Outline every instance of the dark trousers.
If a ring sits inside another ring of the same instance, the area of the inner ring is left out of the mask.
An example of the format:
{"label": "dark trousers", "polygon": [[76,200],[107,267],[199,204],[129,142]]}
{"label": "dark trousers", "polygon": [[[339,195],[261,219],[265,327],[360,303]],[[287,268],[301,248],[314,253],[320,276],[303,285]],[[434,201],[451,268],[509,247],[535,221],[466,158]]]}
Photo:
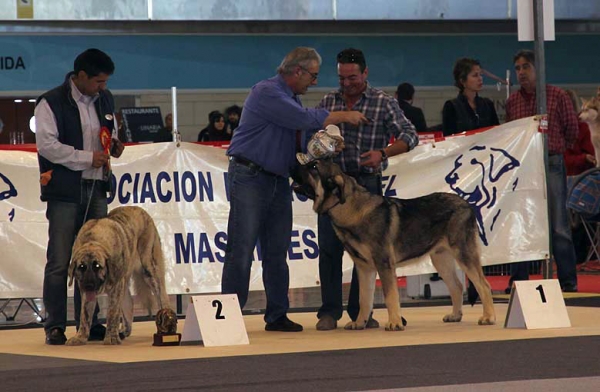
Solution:
{"label": "dark trousers", "polygon": [[[342,259],[344,251],[343,245],[336,235],[328,215],[321,213],[318,217],[319,268],[319,273],[321,288],[322,305],[319,310],[317,315],[318,319],[327,314],[338,320],[341,318],[343,310],[342,285]],[[359,304],[359,286],[356,268],[354,265],[353,269],[348,302],[347,311],[350,318],[355,321],[358,315],[360,309]],[[355,177],[358,183],[367,189],[370,193],[382,195],[382,185],[381,176],[377,175],[360,175]]]}
{"label": "dark trousers", "polygon": [[[46,214],[49,224],[49,238],[47,250],[47,261],[44,272],[43,293],[43,301],[47,316],[44,327],[47,332],[54,328],[60,328],[65,332],[67,319],[67,287],[68,269],[71,258],[72,247],[78,232],[85,221],[105,217],[107,213],[107,200],[106,195],[97,182],[94,186],[91,182],[82,182],[81,203],[74,203],[58,201],[48,201]],[[74,304],[74,317],[77,328],[79,325],[81,306],[81,297],[77,283],[75,281]],[[97,316],[99,309],[97,305],[92,325],[98,324]]]}
{"label": "dark trousers", "polygon": [[267,304],[264,319],[269,324],[286,315],[289,308],[289,268],[287,262],[287,255],[291,240],[292,222],[292,203],[289,179],[260,171],[235,162],[230,162],[227,176],[230,205],[227,233],[228,237],[222,275],[222,294],[237,294],[241,309],[245,306],[248,298],[254,249],[259,239],[262,258],[262,276],[265,289]]}

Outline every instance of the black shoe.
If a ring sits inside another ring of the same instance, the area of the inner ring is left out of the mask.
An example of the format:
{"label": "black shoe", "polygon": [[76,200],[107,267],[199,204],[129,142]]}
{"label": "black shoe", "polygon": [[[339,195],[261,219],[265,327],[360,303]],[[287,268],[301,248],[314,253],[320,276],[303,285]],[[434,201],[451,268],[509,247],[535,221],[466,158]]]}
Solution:
{"label": "black shoe", "polygon": [[104,341],[106,333],[106,329],[103,325],[99,324],[98,325],[92,326],[90,330],[90,335],[89,333],[88,341]]}
{"label": "black shoe", "polygon": [[303,331],[302,325],[292,322],[287,316],[283,316],[274,322],[266,324],[265,329],[267,331],[292,332],[299,332]]}
{"label": "black shoe", "polygon": [[578,292],[578,288],[577,285],[569,284],[567,284],[562,287],[562,292],[571,293]]}
{"label": "black shoe", "polygon": [[56,327],[51,329],[49,333],[48,331],[46,335],[45,343],[49,345],[64,345],[66,342],[66,337],[63,330],[60,328]]}

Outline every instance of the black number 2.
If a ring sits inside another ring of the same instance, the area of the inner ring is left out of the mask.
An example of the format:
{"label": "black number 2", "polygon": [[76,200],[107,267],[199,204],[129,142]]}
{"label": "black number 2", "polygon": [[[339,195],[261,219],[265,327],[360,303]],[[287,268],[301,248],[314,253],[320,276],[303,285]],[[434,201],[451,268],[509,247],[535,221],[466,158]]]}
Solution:
{"label": "black number 2", "polygon": [[537,290],[539,291],[542,303],[547,303],[544,291],[542,285],[540,285],[536,287],[536,291]]}
{"label": "black number 2", "polygon": [[218,320],[225,319],[225,316],[221,314],[222,310],[222,306],[223,308],[221,301],[217,300],[213,300],[212,305],[212,306],[217,308],[216,314],[215,317]]}

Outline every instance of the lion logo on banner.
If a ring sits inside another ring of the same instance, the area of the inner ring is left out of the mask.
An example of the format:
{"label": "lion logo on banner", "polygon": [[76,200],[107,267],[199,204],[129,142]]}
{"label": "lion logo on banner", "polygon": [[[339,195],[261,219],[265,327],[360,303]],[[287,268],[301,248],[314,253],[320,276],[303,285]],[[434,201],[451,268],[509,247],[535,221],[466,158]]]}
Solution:
{"label": "lion logo on banner", "polygon": [[[0,201],[2,201],[18,195],[17,189],[7,177],[0,172]],[[10,222],[14,219],[14,207],[9,213]],[[8,189],[5,188],[8,187]]]}
{"label": "lion logo on banner", "polygon": [[[498,182],[510,172],[520,166],[520,162],[505,150],[483,146],[474,146],[468,152],[457,157],[454,163],[454,169],[446,175],[445,180],[452,190],[472,205],[476,215],[480,238],[484,244],[488,246],[487,231],[483,221],[483,209],[493,209],[496,205],[498,192],[503,189],[498,189]],[[460,180],[475,171],[480,171],[479,182],[469,181],[467,185],[471,189],[464,189]],[[499,208],[495,213],[488,231],[493,231],[494,224],[503,211]],[[512,192],[516,189],[518,182],[518,176],[512,184]]]}

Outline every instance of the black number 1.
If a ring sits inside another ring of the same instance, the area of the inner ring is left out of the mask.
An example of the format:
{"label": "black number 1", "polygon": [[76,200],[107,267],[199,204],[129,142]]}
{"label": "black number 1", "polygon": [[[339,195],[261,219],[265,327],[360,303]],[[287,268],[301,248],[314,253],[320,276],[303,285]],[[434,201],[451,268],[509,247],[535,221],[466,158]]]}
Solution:
{"label": "black number 1", "polygon": [[544,291],[542,285],[540,285],[536,287],[536,291],[537,290],[539,291],[542,303],[547,303]]}
{"label": "black number 1", "polygon": [[225,316],[221,314],[222,310],[222,306],[223,308],[221,301],[217,300],[213,300],[212,305],[212,306],[217,308],[216,314],[215,317],[217,320],[224,319],[225,319]]}

